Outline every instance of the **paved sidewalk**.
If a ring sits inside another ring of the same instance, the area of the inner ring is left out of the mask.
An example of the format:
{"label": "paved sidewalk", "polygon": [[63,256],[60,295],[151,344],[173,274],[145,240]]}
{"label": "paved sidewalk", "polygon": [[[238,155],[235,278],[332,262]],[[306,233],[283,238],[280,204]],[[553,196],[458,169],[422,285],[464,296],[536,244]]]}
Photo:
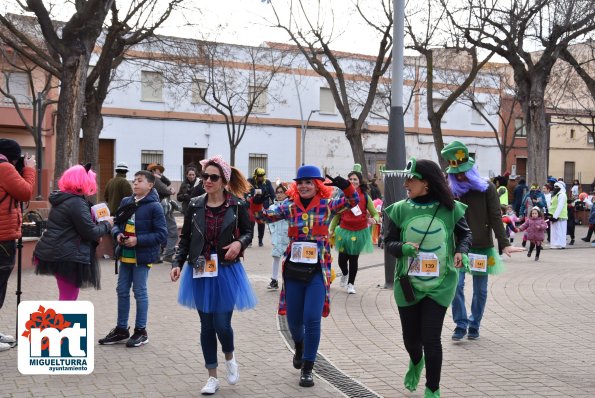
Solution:
{"label": "paved sidewalk", "polygon": [[[565,250],[544,250],[538,263],[521,253],[507,260],[508,273],[490,278],[490,293],[479,340],[454,343],[450,338],[454,326],[448,311],[443,332],[444,359],[441,387],[443,397],[505,397],[538,396],[586,397],[595,395],[595,347],[591,338],[595,329],[595,249],[580,240],[587,228],[577,226],[577,244]],[[60,396],[133,397],[197,397],[207,377],[199,344],[199,323],[197,314],[176,304],[177,285],[168,281],[169,264],[155,265],[150,275],[149,345],[138,348],[95,345],[95,371],[89,376],[22,376],[17,369],[17,349],[0,353],[0,397],[56,397]],[[384,278],[382,250],[377,249],[375,253],[360,257],[360,271],[356,281],[357,295],[347,295],[337,284],[333,284],[331,316],[323,320],[323,334],[320,351],[332,364],[379,395],[387,397],[423,397],[423,380],[417,392],[409,393],[401,385],[408,361],[402,342],[400,323],[392,292],[380,288]],[[318,377],[311,390],[297,386],[298,372],[291,367],[291,354],[279,332],[276,311],[278,293],[265,290],[270,277],[270,244],[267,237],[263,248],[254,247],[247,250],[246,268],[260,301],[255,311],[235,312],[232,323],[236,334],[236,352],[242,378],[237,386],[228,386],[224,379],[224,365],[221,369],[221,387],[216,397],[341,397],[342,393]],[[93,301],[96,310],[95,335],[100,338],[115,325],[116,310],[115,277],[111,260],[103,263],[102,290],[82,290],[80,299]],[[23,300],[52,299],[58,297],[54,278],[34,275],[30,269],[23,274]],[[0,313],[0,331],[14,333],[16,270],[9,281],[7,300]]]}

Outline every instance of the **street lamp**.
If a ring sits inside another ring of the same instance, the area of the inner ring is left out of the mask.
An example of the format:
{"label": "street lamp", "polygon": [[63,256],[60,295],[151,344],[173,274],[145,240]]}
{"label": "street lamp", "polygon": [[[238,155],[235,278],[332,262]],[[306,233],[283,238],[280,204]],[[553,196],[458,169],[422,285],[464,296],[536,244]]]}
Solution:
{"label": "street lamp", "polygon": [[319,110],[311,110],[306,122],[302,130],[301,148],[301,152],[302,166],[305,164],[305,140],[309,122],[312,115],[315,113],[319,112]]}

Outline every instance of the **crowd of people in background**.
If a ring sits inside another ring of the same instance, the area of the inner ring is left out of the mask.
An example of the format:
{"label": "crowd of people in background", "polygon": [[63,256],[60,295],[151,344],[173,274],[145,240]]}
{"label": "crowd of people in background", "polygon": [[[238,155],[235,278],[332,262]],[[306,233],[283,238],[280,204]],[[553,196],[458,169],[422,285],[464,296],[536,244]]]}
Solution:
{"label": "crowd of people in background", "polygon": [[[279,292],[278,314],[287,316],[293,347],[292,365],[301,372],[297,383],[303,387],[314,386],[313,370],[321,337],[321,319],[330,313],[330,288],[336,274],[347,294],[356,294],[355,283],[360,255],[374,251],[374,243],[385,243],[387,251],[397,259],[393,295],[398,308],[409,365],[404,378],[404,388],[414,391],[426,369],[425,397],[439,397],[442,357],[441,332],[448,306],[452,305],[454,328],[451,340],[477,340],[488,297],[488,276],[505,271],[502,255],[510,256],[528,246],[527,256],[539,261],[546,239],[553,250],[575,244],[575,224],[590,224],[583,242],[590,242],[595,230],[595,179],[586,193],[578,179],[567,185],[562,179],[549,178],[544,184],[497,175],[491,182],[481,176],[465,144],[454,140],[441,151],[449,166],[444,172],[432,161],[412,158],[399,174],[405,177],[407,198],[389,206],[380,215],[382,196],[374,175],[365,179],[357,163],[345,178],[325,176],[313,165],[301,166],[292,182],[270,181],[264,168],[256,167],[248,178],[218,155],[187,166],[177,193],[161,164],[153,163],[135,173],[132,186],[127,178],[129,167],[122,161],[115,166],[116,175],[108,182],[102,197],[111,215],[100,218],[89,198],[97,193],[97,180],[91,164],[72,166],[58,179],[58,191],[51,193],[47,227],[36,246],[33,257],[36,273],[55,277],[59,300],[77,300],[81,287],[100,288],[100,273],[95,251],[103,235],[112,237],[117,276],[117,325],[98,342],[102,345],[124,343],[130,348],[148,344],[149,271],[155,263],[171,262],[171,282],[179,282],[178,303],[197,311],[200,321],[200,341],[208,377],[201,393],[209,396],[220,389],[217,358],[218,340],[224,353],[227,383],[234,385],[241,379],[231,319],[234,311],[253,309],[258,302],[241,260],[256,234],[259,248],[263,246],[267,225],[271,236],[272,273],[266,289]],[[7,282],[15,262],[15,240],[20,237],[22,217],[19,203],[31,200],[35,178],[35,159],[22,153],[15,141],[0,138],[0,219],[5,227],[0,232],[0,309],[5,299]],[[466,309],[464,293],[465,276],[470,273],[473,285],[470,312]],[[0,351],[9,349],[16,343],[14,337],[0,333]],[[131,289],[136,302],[136,314],[132,335],[129,324]],[[180,212],[184,219],[180,235],[175,212]],[[374,232],[382,222],[383,238]],[[522,247],[513,246],[515,234]],[[340,271],[335,274],[333,259]]]}

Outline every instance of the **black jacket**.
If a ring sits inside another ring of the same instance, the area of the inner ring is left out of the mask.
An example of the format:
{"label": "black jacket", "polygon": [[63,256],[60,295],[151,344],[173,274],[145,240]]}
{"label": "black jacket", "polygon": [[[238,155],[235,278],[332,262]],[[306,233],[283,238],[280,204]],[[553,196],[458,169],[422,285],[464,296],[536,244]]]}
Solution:
{"label": "black jacket", "polygon": [[181,185],[177,195],[177,201],[182,204],[182,213],[185,214],[189,204],[194,187],[198,180],[196,179],[191,182],[186,178]]}
{"label": "black jacket", "polygon": [[[252,185],[252,187],[246,198],[247,199],[254,197],[255,193],[255,189],[261,189],[263,198],[264,199],[263,206],[265,209],[269,207],[274,202],[275,198],[275,191],[270,180],[266,179],[261,183],[255,180],[256,179],[252,177],[248,178],[248,182]],[[248,199],[245,203],[249,203]]]}
{"label": "black jacket", "polygon": [[[206,218],[205,211],[207,194],[191,199],[188,209],[184,219],[184,224],[181,232],[178,252],[171,267],[182,267],[186,261],[192,265],[196,264],[199,256],[201,255],[205,241],[205,223]],[[252,240],[253,230],[246,207],[240,199],[232,195],[226,213],[225,213],[220,235],[218,241],[217,254],[220,265],[223,266],[233,264],[237,259],[229,261],[224,259],[226,251],[222,248],[235,241],[239,241],[242,247],[240,255]],[[236,226],[237,224],[238,233],[236,234]]]}
{"label": "black jacket", "polygon": [[99,238],[110,231],[110,225],[106,220],[96,224],[92,219],[90,208],[91,204],[83,196],[57,191],[51,194],[49,200],[52,206],[48,217],[47,228],[35,248],[34,256],[43,261],[49,261],[53,262],[68,261],[87,264],[91,264],[91,254]]}

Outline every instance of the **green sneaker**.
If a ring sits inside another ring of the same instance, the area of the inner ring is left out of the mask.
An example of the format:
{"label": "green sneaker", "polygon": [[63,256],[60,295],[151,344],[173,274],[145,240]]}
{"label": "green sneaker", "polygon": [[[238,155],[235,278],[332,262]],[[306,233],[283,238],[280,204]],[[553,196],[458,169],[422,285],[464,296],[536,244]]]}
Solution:
{"label": "green sneaker", "polygon": [[422,358],[417,365],[412,364],[414,363],[410,359],[408,370],[404,378],[404,384],[405,388],[412,392],[416,390],[420,379],[421,373],[424,367],[425,363],[423,355]]}
{"label": "green sneaker", "polygon": [[433,392],[427,387],[426,386],[424,394],[424,398],[440,398],[440,391],[438,388],[437,390]]}

